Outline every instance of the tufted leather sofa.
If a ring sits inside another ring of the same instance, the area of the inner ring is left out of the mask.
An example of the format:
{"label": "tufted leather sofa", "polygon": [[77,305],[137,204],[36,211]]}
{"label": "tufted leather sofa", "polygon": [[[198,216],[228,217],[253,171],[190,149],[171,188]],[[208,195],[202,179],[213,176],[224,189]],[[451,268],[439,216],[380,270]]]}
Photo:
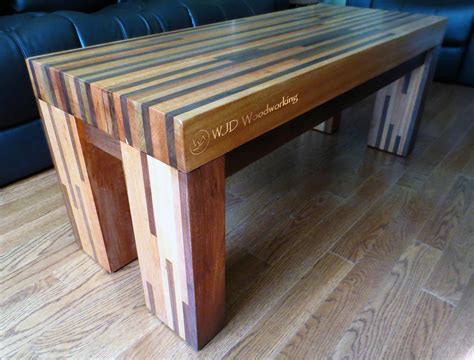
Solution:
{"label": "tufted leather sofa", "polygon": [[368,7],[390,10],[419,13],[443,16],[448,17],[448,24],[435,75],[436,80],[448,82],[457,82],[466,85],[474,86],[474,40],[473,36],[474,28],[474,0],[347,0],[347,5],[351,6]]}
{"label": "tufted leather sofa", "polygon": [[[115,0],[15,0],[9,8],[3,6],[0,10],[16,14],[0,16],[0,186],[1,186],[51,166],[51,160],[37,110],[24,59],[31,56],[87,46],[184,28],[275,11],[288,8],[288,0],[173,0],[123,1],[119,3]],[[53,11],[65,4],[69,10]]]}

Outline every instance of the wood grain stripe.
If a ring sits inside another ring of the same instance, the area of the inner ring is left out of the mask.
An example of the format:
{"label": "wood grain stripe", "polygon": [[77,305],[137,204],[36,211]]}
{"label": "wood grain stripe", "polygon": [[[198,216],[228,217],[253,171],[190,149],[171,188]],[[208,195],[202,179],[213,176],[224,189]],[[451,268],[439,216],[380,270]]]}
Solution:
{"label": "wood grain stripe", "polygon": [[154,315],[156,315],[155,298],[154,300],[153,288],[151,284],[147,281],[146,282],[146,287],[148,295],[150,306],[150,312]]}
{"label": "wood grain stripe", "polygon": [[72,131],[67,114],[64,114],[64,121],[67,128],[68,133],[71,140],[74,154],[74,158],[75,158],[80,177],[82,181],[85,181],[85,179],[81,163],[80,162],[78,152],[80,151],[80,147],[78,143],[77,145],[76,139]]}
{"label": "wood grain stripe", "polygon": [[87,231],[87,236],[89,240],[94,260],[96,260],[97,262],[98,256],[97,258],[97,253],[93,239],[92,233],[87,216],[88,216],[87,213],[81,193],[79,187],[75,184],[76,194],[79,199],[80,207],[80,211],[83,217],[83,221],[86,227]]}
{"label": "wood grain stripe", "polygon": [[60,160],[65,172],[67,185],[70,190],[73,206],[78,210],[78,206],[74,189],[72,185],[71,176],[67,165],[66,160],[60,139],[56,123],[53,119],[54,118],[51,107],[48,107],[49,117],[51,119],[51,123],[59,151]]}
{"label": "wood grain stripe", "polygon": [[153,208],[153,203],[151,191],[151,188],[149,172],[147,159],[147,155],[141,152],[141,158],[142,170],[144,185],[146,200],[146,205],[148,214],[150,233],[155,236],[157,235],[156,229],[154,209]]}
{"label": "wood grain stripe", "polygon": [[172,310],[172,315],[173,321],[172,325],[174,330],[177,332],[179,331],[178,317],[177,310],[176,297],[174,279],[173,266],[171,262],[167,259],[166,262],[166,268],[168,280],[168,286],[170,299]]}

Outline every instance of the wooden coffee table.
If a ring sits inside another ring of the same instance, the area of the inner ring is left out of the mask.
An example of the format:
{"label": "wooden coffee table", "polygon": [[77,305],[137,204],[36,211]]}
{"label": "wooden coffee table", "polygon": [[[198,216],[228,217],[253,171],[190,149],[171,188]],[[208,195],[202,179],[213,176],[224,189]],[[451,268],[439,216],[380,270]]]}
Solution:
{"label": "wooden coffee table", "polygon": [[336,122],[324,121],[371,93],[378,91],[368,142],[370,146],[402,156],[408,155],[414,141],[425,90],[429,82],[446,23],[443,18],[377,10],[317,5],[296,9],[32,58],[27,63],[73,227],[84,250],[108,271],[114,271],[134,260],[138,254],[147,307],[160,319],[196,349],[200,349],[215,336],[224,325],[225,294],[225,177],[318,124],[323,131],[334,132]]}

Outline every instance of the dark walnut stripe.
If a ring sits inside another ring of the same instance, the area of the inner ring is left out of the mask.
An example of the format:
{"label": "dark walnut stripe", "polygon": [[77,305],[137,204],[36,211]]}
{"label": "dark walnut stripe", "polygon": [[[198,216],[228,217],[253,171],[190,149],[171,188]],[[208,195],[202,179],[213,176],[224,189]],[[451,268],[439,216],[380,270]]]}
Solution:
{"label": "dark walnut stripe", "polygon": [[167,258],[166,261],[166,268],[168,280],[168,286],[170,298],[172,312],[172,316],[173,330],[177,333],[179,328],[178,319],[177,308],[174,279],[173,266],[173,265]]}
{"label": "dark walnut stripe", "polygon": [[118,139],[184,172],[190,171],[218,157],[297,116],[377,76],[438,45],[442,38],[445,22],[443,18],[369,9],[318,5],[166,33],[32,58],[28,62],[38,97]]}
{"label": "dark walnut stripe", "polygon": [[[224,69],[231,67],[237,63],[241,63],[273,54],[278,51],[284,51],[296,46],[309,46],[311,42],[315,43],[324,41],[329,39],[333,36],[341,37],[344,35],[348,36],[348,31],[352,30],[348,25],[365,25],[368,20],[374,21],[380,17],[365,17],[354,20],[349,20],[343,25],[340,24],[331,31],[318,33],[316,35],[310,34],[303,39],[297,38],[296,40],[283,43],[279,40],[272,41],[266,44],[265,49],[261,49],[257,46],[234,52],[217,57],[217,59],[191,66],[186,67],[186,71],[194,71],[190,74],[182,75],[183,71],[182,69],[170,71],[165,71],[141,81],[131,82],[110,88],[111,91],[118,91],[127,96],[133,96],[156,88],[156,81],[162,79],[173,77],[164,84],[160,83],[161,86],[186,80],[212,72]],[[134,89],[132,90],[124,93],[128,89]],[[401,17],[407,15],[397,15]],[[277,45],[272,47],[269,45]]]}
{"label": "dark walnut stripe", "polygon": [[151,284],[147,281],[146,282],[146,289],[149,302],[150,306],[150,310],[153,315],[156,315],[155,299],[154,298],[153,288]]}
{"label": "dark walnut stripe", "polygon": [[145,191],[146,201],[146,205],[148,213],[150,232],[152,235],[157,236],[155,220],[155,216],[153,208],[152,199],[151,187],[149,173],[147,158],[147,154],[141,153],[141,159],[143,178]]}
{"label": "dark walnut stripe", "polygon": [[[308,37],[265,49],[253,49],[242,51],[237,54],[233,53],[219,57],[219,61],[226,61],[225,64],[201,71],[197,71],[189,75],[180,76],[178,75],[171,80],[155,83],[146,87],[123,94],[121,96],[127,96],[136,97],[149,91],[155,90],[157,86],[163,87],[189,81],[202,76],[210,75],[217,71],[227,71],[232,72],[232,68],[241,63],[248,62],[254,62],[261,58],[280,52],[286,52],[293,48],[302,47],[302,50],[292,55],[279,57],[276,59],[265,62],[259,65],[247,67],[242,71],[222,77],[188,88],[159,97],[145,103],[151,106],[195,91],[229,79],[261,70],[288,60],[295,59],[303,60],[323,51],[328,51],[353,42],[358,39],[363,39],[365,36],[377,33],[377,28],[362,32],[358,32],[348,27],[343,28],[314,35]],[[396,20],[400,21],[400,17],[408,17],[405,15],[400,15],[397,17],[385,19],[387,22]],[[367,23],[364,23],[363,28],[367,29]],[[167,74],[159,75],[162,79]],[[307,50],[304,49],[314,46],[311,49]],[[376,21],[372,20],[369,25]],[[152,81],[158,79],[149,79]]]}

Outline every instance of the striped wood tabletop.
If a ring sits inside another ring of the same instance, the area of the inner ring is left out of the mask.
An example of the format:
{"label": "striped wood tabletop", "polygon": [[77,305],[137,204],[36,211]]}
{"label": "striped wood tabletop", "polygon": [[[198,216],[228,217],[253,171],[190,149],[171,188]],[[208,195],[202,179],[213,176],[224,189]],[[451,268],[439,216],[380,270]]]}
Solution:
{"label": "striped wood tabletop", "polygon": [[32,58],[28,62],[37,97],[165,163],[184,172],[188,172],[214,159],[309,110],[438,45],[442,39],[445,23],[444,18],[378,10],[320,5],[312,6],[128,40]]}

